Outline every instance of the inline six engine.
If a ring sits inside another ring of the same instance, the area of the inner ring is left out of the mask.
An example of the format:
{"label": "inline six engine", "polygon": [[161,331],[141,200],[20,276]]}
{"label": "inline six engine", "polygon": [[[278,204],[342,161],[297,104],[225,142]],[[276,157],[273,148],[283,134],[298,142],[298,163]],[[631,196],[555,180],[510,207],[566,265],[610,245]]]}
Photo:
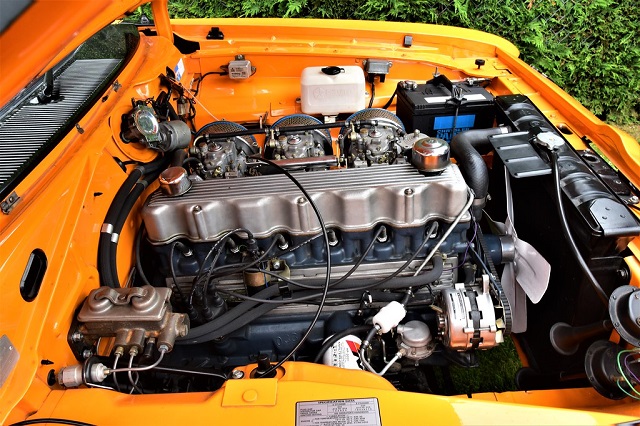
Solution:
{"label": "inline six engine", "polygon": [[[384,109],[369,109],[353,115],[344,122],[338,141],[342,142],[348,167],[339,167],[338,157],[327,163],[325,154],[330,151],[328,133],[317,119],[302,115],[281,119],[273,127],[274,136],[268,164],[248,155],[236,174],[231,163],[217,177],[242,176],[235,179],[219,179],[210,174],[198,175],[198,167],[192,169],[190,191],[175,197],[172,191],[157,191],[146,202],[142,212],[148,248],[159,262],[162,284],[174,289],[174,305],[189,313],[194,328],[189,336],[198,336],[197,329],[239,307],[244,294],[250,296],[275,288],[283,303],[256,320],[229,333],[209,330],[202,337],[186,338],[187,344],[214,341],[215,352],[208,354],[218,366],[247,364],[262,356],[276,361],[292,350],[314,315],[328,259],[319,215],[326,230],[333,279],[325,308],[305,346],[298,351],[297,359],[311,359],[325,338],[364,323],[368,315],[391,301],[398,303],[409,294],[413,297],[403,305],[423,327],[416,330],[429,330],[425,323],[432,323],[434,339],[429,331],[422,339],[422,360],[431,355],[437,342],[446,342],[446,348],[453,353],[473,348],[489,348],[501,342],[507,322],[498,292],[492,301],[489,289],[470,275],[458,286],[459,270],[469,272],[458,261],[468,252],[469,232],[473,225],[469,207],[471,193],[457,165],[449,163],[446,143],[416,131],[407,135],[399,118]],[[205,135],[212,145],[233,144],[236,158],[245,154],[243,141],[232,135]],[[464,320],[473,312],[484,318],[483,323]],[[303,294],[310,303],[297,302],[298,294]],[[291,171],[292,175],[278,173],[280,167]],[[472,303],[467,292],[474,294]]]}

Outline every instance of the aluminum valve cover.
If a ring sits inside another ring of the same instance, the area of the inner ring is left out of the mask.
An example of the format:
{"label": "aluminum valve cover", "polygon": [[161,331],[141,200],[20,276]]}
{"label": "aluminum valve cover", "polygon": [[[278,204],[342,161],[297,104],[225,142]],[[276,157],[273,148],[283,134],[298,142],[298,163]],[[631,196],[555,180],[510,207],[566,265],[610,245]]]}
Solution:
{"label": "aluminum valve cover", "polygon": [[[295,235],[313,235],[322,231],[310,203],[293,183],[285,175],[268,175],[231,179],[213,179],[193,183],[191,190],[182,196],[170,198],[157,191],[148,198],[142,213],[151,243],[162,244],[182,237],[195,242],[216,241],[227,231],[241,227],[251,230],[256,238],[264,238],[279,232]],[[457,166],[452,164],[437,176],[424,176],[409,164],[397,164],[354,169],[342,169],[296,173],[295,177],[311,196],[321,212],[327,227],[349,232],[370,230],[378,224],[401,228],[420,226],[433,219],[452,221],[462,210],[467,200],[467,186]],[[461,221],[470,221],[470,215],[466,212]]]}

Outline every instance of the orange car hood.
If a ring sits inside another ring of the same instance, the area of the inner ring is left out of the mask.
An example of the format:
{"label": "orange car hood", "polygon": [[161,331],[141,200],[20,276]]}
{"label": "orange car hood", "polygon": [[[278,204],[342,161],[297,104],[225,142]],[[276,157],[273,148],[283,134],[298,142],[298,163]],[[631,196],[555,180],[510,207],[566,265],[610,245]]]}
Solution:
{"label": "orange car hood", "polygon": [[0,108],[11,99],[35,77],[44,72],[56,57],[67,54],[98,30],[129,12],[134,10],[146,0],[93,0],[89,1],[65,0],[60,1],[44,0],[35,0],[21,12],[0,35],[0,68],[2,75],[0,82]]}

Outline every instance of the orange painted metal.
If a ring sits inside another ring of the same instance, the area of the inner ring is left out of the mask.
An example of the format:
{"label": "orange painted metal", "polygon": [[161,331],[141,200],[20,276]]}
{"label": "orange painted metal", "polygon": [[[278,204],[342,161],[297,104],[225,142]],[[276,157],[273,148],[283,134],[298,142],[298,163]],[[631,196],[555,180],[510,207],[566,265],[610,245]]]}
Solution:
{"label": "orange painted metal", "polygon": [[[427,80],[436,69],[452,78],[470,76],[495,78],[494,94],[522,93],[530,96],[554,124],[566,123],[574,133],[567,138],[577,147],[583,146],[582,136],[590,138],[636,186],[640,186],[640,153],[637,143],[628,135],[598,120],[576,101],[517,58],[518,49],[503,39],[476,31],[416,24],[303,20],[167,20],[165,0],[152,3],[159,37],[141,36],[140,48],[118,78],[122,90],[106,89],[107,101],[95,104],[79,123],[85,133],[71,132],[16,189],[22,200],[9,215],[0,215],[1,334],[6,334],[21,357],[0,391],[0,422],[13,422],[27,418],[58,417],[103,424],[124,423],[186,424],[237,423],[294,424],[296,401],[353,398],[378,398],[383,424],[414,424],[417,419],[436,419],[440,423],[555,423],[608,424],[629,421],[640,415],[640,404],[627,401],[611,402],[590,389],[573,389],[448,397],[398,392],[385,380],[367,372],[345,370],[304,363],[285,363],[286,374],[276,379],[244,379],[228,382],[221,390],[209,393],[128,396],[105,390],[87,388],[67,390],[48,382],[50,372],[75,362],[67,343],[67,334],[75,310],[89,291],[99,285],[96,263],[100,227],[113,196],[126,176],[113,159],[149,161],[156,153],[123,143],[118,139],[120,115],[129,108],[132,100],[155,96],[160,90],[159,75],[182,59],[187,69],[181,84],[194,91],[194,79],[225,64],[241,53],[259,70],[247,81],[236,81],[212,74],[202,81],[196,104],[198,128],[216,119],[244,122],[271,123],[285,115],[299,112],[299,78],[303,67],[329,64],[358,65],[366,58],[386,58],[394,61],[386,82],[377,88],[375,107],[387,102],[399,80]],[[139,0],[73,2],[36,1],[23,17],[0,36],[1,107],[29,81],[100,28],[138,6]],[[25,302],[20,295],[18,285],[32,249],[41,248],[48,257],[48,267],[39,295],[33,302]],[[122,232],[117,262],[120,282],[125,282],[132,265],[133,238],[138,225],[137,207]],[[201,43],[201,51],[183,56],[171,43],[172,33]],[[634,285],[640,285],[640,251],[637,240],[630,245],[633,256],[628,257]],[[206,34],[212,25],[224,28],[225,40],[206,40]],[[402,34],[413,34],[415,44],[409,49],[401,47]],[[478,71],[474,59],[483,57],[487,65]],[[243,367],[247,378],[252,366]]]}
{"label": "orange painted metal", "polygon": [[[596,411],[586,403],[602,403],[602,398],[593,391],[573,390],[533,392],[529,401],[539,403],[526,405],[527,398],[516,395],[511,401],[507,396],[499,403],[488,398],[447,397],[396,391],[387,381],[370,373],[303,363],[285,363],[286,374],[280,379],[242,379],[228,381],[220,391],[209,393],[129,396],[99,389],[91,389],[91,401],[97,409],[83,410],[84,390],[54,391],[39,410],[37,417],[71,418],[97,424],[111,424],[125,418],[127,423],[204,425],[215,423],[292,425],[296,423],[296,403],[307,401],[323,401],[368,398],[375,398],[380,408],[380,417],[383,425],[419,424],[424,423],[457,424],[611,424],[627,422],[633,419],[631,415]],[[580,411],[555,408],[563,403],[563,399],[575,402]],[[255,365],[250,365],[242,369],[247,377]]]}

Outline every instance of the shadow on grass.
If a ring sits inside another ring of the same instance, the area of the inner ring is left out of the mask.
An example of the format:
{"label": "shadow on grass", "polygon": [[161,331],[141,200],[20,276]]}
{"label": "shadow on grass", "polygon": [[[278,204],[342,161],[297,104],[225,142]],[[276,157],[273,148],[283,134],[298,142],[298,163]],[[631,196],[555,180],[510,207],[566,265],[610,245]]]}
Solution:
{"label": "shadow on grass", "polygon": [[517,390],[514,378],[517,372],[522,366],[513,342],[511,338],[507,338],[504,343],[495,348],[485,351],[478,351],[479,366],[474,368],[466,368],[454,366],[450,370],[453,383],[458,394],[480,393],[487,392],[504,392]]}

